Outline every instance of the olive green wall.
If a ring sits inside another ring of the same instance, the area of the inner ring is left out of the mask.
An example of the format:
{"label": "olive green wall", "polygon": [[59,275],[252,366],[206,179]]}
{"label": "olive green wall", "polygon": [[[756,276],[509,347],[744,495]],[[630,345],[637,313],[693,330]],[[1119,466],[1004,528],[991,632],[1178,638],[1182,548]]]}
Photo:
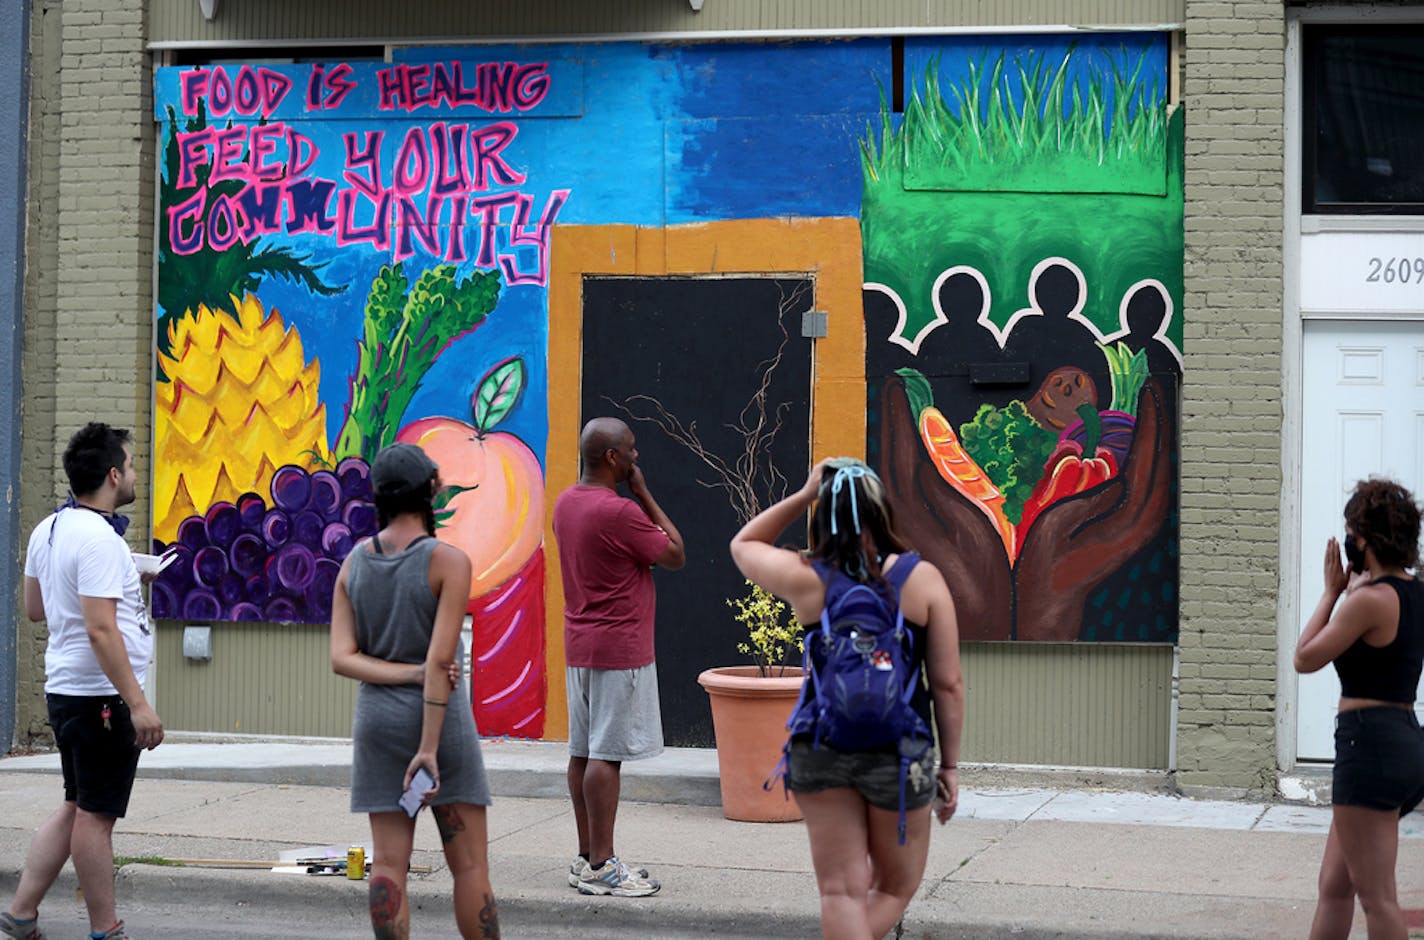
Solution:
{"label": "olive green wall", "polygon": [[[1009,763],[1164,770],[1168,768],[1171,709],[1172,648],[1168,646],[973,643],[962,649],[967,690],[966,727],[961,759],[967,762]],[[211,733],[287,734],[348,737],[357,684],[330,673],[327,630],[321,626],[225,624],[213,628],[212,661],[183,659],[182,626],[169,623],[159,626],[154,697],[156,707],[175,730]]]}
{"label": "olive green wall", "polygon": [[975,0],[798,0],[705,0],[699,13],[685,0],[546,0],[536,3],[454,3],[430,1],[393,4],[378,0],[221,0],[215,20],[205,21],[195,0],[153,0],[149,4],[149,39],[155,43],[219,43],[293,41],[457,41],[461,39],[732,31],[851,31],[957,27],[1026,28],[1061,26],[1170,28],[1183,22],[1184,0],[1002,0],[993,4]]}
{"label": "olive green wall", "polygon": [[962,654],[967,690],[966,721],[961,760],[973,762],[1167,770],[1170,756],[1173,648],[1164,645],[976,643],[963,646]]}
{"label": "olive green wall", "polygon": [[165,621],[156,629],[156,673],[152,684],[154,704],[170,729],[196,732],[349,737],[357,683],[331,673],[329,654],[329,632],[324,625],[221,624],[212,628],[212,660],[190,660],[183,657],[184,625]]}

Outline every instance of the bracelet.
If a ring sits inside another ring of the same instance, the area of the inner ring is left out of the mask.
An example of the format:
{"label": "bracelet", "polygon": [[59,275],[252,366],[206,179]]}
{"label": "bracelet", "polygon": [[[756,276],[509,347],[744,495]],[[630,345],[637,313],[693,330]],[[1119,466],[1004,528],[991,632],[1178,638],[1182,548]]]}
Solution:
{"label": "bracelet", "polygon": [[445,707],[448,705],[448,701],[439,701],[426,698],[423,700],[425,704],[440,707]]}
{"label": "bracelet", "polygon": [[943,770],[952,769],[957,770],[959,765],[955,764],[941,764],[939,769]]}

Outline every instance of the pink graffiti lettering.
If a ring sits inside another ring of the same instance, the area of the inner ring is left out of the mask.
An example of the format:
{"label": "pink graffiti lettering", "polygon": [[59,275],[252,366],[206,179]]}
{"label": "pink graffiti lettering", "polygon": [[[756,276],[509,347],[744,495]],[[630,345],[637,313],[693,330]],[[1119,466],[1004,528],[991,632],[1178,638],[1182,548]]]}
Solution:
{"label": "pink graffiti lettering", "polygon": [[209,246],[220,252],[228,250],[239,237],[239,220],[237,211],[226,194],[219,194],[210,204],[207,214],[206,235]]}
{"label": "pink graffiti lettering", "polygon": [[475,80],[471,86],[465,83],[465,63],[451,62],[418,65],[396,64],[376,72],[380,109],[412,111],[422,107],[454,107],[470,106],[491,112],[526,111],[540,103],[547,96],[551,83],[547,63],[480,63],[475,66]]}
{"label": "pink graffiti lettering", "polygon": [[280,73],[265,67],[254,68],[246,65],[239,68],[235,80],[223,66],[195,69],[182,73],[180,80],[180,97],[184,113],[190,115],[198,113],[201,101],[205,99],[209,115],[213,117],[224,116],[234,111],[243,116],[263,115],[269,117],[281,103],[292,86],[291,80]]}
{"label": "pink graffiti lettering", "polygon": [[363,242],[369,243],[375,248],[383,251],[389,249],[391,212],[391,193],[383,192],[367,201],[371,205],[373,221],[368,225],[361,225],[357,220],[358,201],[362,195],[355,190],[344,190],[338,194],[337,225],[337,244],[343,246]]}
{"label": "pink graffiti lettering", "polygon": [[521,66],[516,83],[514,98],[515,104],[520,110],[527,110],[535,106],[546,97],[551,84],[551,79],[547,72],[547,64]]}
{"label": "pink graffiti lettering", "polygon": [[177,205],[168,208],[170,244],[175,254],[182,255],[193,254],[202,248],[205,235],[205,228],[202,220],[206,202],[206,190],[202,190]]}
{"label": "pink graffiti lettering", "polygon": [[335,181],[321,179],[315,180],[298,179],[288,182],[284,187],[284,195],[288,202],[289,220],[287,229],[289,233],[319,232],[326,233],[334,229],[337,223],[327,215],[330,199],[336,188]]}
{"label": "pink graffiti lettering", "polygon": [[[500,266],[509,285],[528,283],[542,285],[547,283],[548,248],[550,231],[559,212],[568,199],[569,190],[563,189],[551,193],[539,221],[531,230],[528,223],[532,199],[521,194],[515,210],[515,218],[510,227],[511,254],[500,256]],[[533,273],[524,273],[518,270],[515,259],[519,249],[531,249],[536,259],[536,267]]]}
{"label": "pink graffiti lettering", "polygon": [[[400,194],[414,195],[433,185],[432,195],[447,196],[457,192],[486,191],[495,186],[517,186],[523,184],[527,176],[515,169],[502,155],[518,135],[518,126],[511,122],[498,122],[479,128],[441,123],[407,130],[395,157],[390,187]],[[384,131],[362,131],[343,134],[346,157],[344,179],[374,201],[385,187],[380,152]]]}
{"label": "pink graffiti lettering", "polygon": [[256,180],[266,180],[280,178],[282,171],[282,161],[269,164],[267,160],[275,154],[280,139],[287,129],[281,122],[253,127],[250,134],[250,145],[251,153],[249,171],[250,177]]}
{"label": "pink graffiti lettering", "polygon": [[260,236],[277,233],[281,230],[281,212],[285,188],[280,182],[251,184],[237,194],[236,199],[245,223],[242,228],[241,237],[245,244]]}
{"label": "pink graffiti lettering", "polygon": [[[233,179],[256,182],[298,177],[309,171],[319,154],[314,141],[282,122],[254,126],[239,124],[224,128],[207,128],[177,134],[179,161],[177,184],[181,189],[197,185],[197,167],[210,165],[210,183]],[[285,145],[286,155],[282,156],[281,144]]]}
{"label": "pink graffiti lettering", "polygon": [[[351,132],[342,135],[346,154],[346,168],[343,172],[343,178],[363,194],[374,200],[380,198],[383,189],[380,165],[380,148],[384,135],[384,131],[364,131],[364,149],[358,141],[359,133]],[[359,171],[364,170],[367,175],[363,176]]]}
{"label": "pink graffiti lettering", "polygon": [[353,71],[352,66],[346,63],[335,65],[328,72],[323,64],[313,64],[308,81],[304,104],[305,110],[310,111],[337,108],[351,91],[357,87],[357,83],[347,78]]}
{"label": "pink graffiti lettering", "polygon": [[[477,198],[471,201],[469,213],[477,219],[481,243],[475,262],[479,267],[492,267],[498,264],[508,284],[547,284],[550,232],[559,212],[568,199],[569,189],[552,191],[538,222],[530,229],[529,220],[534,199],[521,191]],[[514,215],[506,230],[502,229],[501,212],[507,206],[514,206]],[[520,258],[533,253],[535,260],[532,270],[520,265]],[[509,251],[500,251],[498,243],[500,232],[506,232]]]}
{"label": "pink graffiti lettering", "polygon": [[[449,237],[445,257],[445,261],[457,263],[466,260],[467,256],[464,245],[464,235],[466,228],[463,224],[454,224],[449,227]],[[451,218],[455,220],[462,220],[465,216],[469,196],[459,195],[452,198]]]}
{"label": "pink graffiti lettering", "polygon": [[480,249],[476,259],[476,266],[488,268],[496,266],[497,248],[496,244],[497,230],[500,224],[499,213],[504,207],[512,205],[521,197],[516,191],[473,199],[470,208],[471,214],[477,218],[479,225]]}
{"label": "pink graffiti lettering", "polygon": [[465,139],[468,128],[465,124],[448,127],[441,122],[430,126],[430,135],[436,171],[431,195],[449,195],[468,190],[468,179],[465,168]]}
{"label": "pink graffiti lettering", "polygon": [[402,261],[415,254],[414,240],[418,239],[427,252],[436,256],[441,255],[441,235],[443,227],[440,217],[446,199],[436,196],[429,200],[425,214],[421,212],[407,195],[398,197],[396,213],[396,225],[398,233],[395,255],[396,261]]}
{"label": "pink graffiti lettering", "polygon": [[491,176],[498,185],[512,186],[522,185],[527,176],[514,170],[499,154],[516,138],[518,131],[517,126],[509,122],[500,122],[478,129],[473,133],[471,143],[474,149],[474,173],[473,188],[478,191],[488,190]]}
{"label": "pink graffiti lettering", "polygon": [[319,151],[315,143],[309,138],[304,135],[293,130],[288,130],[287,137],[288,156],[284,173],[289,180],[303,175],[308,172],[319,155]]}
{"label": "pink graffiti lettering", "polygon": [[236,125],[217,130],[213,138],[216,149],[209,179],[209,184],[231,179],[243,179],[248,175],[245,160],[246,125]]}
{"label": "pink graffiti lettering", "polygon": [[189,132],[179,132],[176,137],[177,147],[179,154],[179,168],[177,183],[178,188],[187,188],[196,185],[196,167],[208,163],[208,149],[214,133],[214,128],[209,127]]}
{"label": "pink graffiti lettering", "polygon": [[392,188],[403,196],[421,192],[429,185],[430,171],[430,157],[425,135],[420,128],[413,127],[408,130],[399,150],[393,170]]}
{"label": "pink graffiti lettering", "polygon": [[179,204],[166,209],[169,239],[174,254],[185,255],[198,251],[206,245],[216,250],[225,250],[238,240],[247,243],[258,237],[283,231],[283,223],[288,234],[307,232],[329,233],[338,225],[328,214],[328,206],[337,186],[332,180],[301,178],[266,182],[252,182],[234,194],[216,193],[205,187]]}

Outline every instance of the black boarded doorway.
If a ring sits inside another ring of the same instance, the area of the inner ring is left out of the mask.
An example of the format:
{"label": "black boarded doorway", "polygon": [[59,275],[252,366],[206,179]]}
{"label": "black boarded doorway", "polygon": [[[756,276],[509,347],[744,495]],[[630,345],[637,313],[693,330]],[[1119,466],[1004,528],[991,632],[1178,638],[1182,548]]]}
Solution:
{"label": "black boarded doorway", "polygon": [[[747,636],[725,601],[746,591],[726,547],[739,522],[724,490],[701,485],[719,479],[687,446],[674,440],[655,424],[629,417],[654,415],[657,408],[637,395],[658,400],[667,413],[694,430],[707,450],[731,462],[744,450],[744,435],[733,429],[780,348],[781,356],[769,375],[767,416],[782,423],[770,446],[770,461],[793,490],[804,482],[809,463],[812,340],[801,337],[802,314],[812,308],[813,292],[810,280],[790,278],[633,278],[585,277],[583,284],[583,328],[581,422],[602,414],[620,417],[632,427],[650,491],[684,536],[688,562],[680,572],[654,571],[658,594],[656,644],[664,735],[669,746],[711,746],[714,742],[708,698],[695,679],[704,668],[752,662],[736,648]],[[787,537],[801,543],[805,533],[792,530]]]}

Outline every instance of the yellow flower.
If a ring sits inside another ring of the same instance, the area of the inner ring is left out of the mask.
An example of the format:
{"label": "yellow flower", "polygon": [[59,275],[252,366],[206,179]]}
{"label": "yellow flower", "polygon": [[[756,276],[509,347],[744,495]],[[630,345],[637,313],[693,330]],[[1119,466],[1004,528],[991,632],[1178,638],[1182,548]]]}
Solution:
{"label": "yellow flower", "polygon": [[783,670],[790,664],[786,660],[792,650],[799,654],[803,651],[803,628],[789,613],[785,603],[748,579],[749,593],[741,597],[727,599],[725,603],[735,611],[734,619],[748,630],[748,642],[737,643],[738,652],[751,657],[758,668],[760,676],[770,676],[773,670]]}

